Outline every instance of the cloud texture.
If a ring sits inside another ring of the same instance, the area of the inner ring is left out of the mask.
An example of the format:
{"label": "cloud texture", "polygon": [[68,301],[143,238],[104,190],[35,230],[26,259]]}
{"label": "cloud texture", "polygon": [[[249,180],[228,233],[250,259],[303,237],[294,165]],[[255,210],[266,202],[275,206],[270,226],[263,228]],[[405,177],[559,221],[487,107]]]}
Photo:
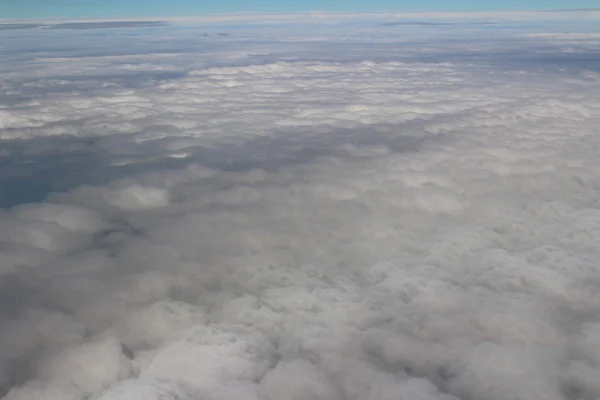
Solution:
{"label": "cloud texture", "polygon": [[[343,35],[323,26],[321,41],[273,30],[279,37],[266,44],[248,30],[222,40],[223,47],[208,63],[212,44],[194,53],[183,43],[181,63],[152,51],[115,59],[110,55],[65,58],[58,48],[53,60],[34,49],[7,62],[2,97],[11,103],[0,110],[0,137],[5,207],[0,214],[0,385],[7,400],[453,400],[600,399],[600,138],[600,73],[581,58],[568,63],[563,51],[593,54],[596,36],[524,35],[520,29],[471,25],[454,38],[458,49],[471,49],[471,56],[447,56],[441,32],[455,32],[456,26],[379,26],[366,29],[350,41],[354,54],[326,53],[325,49],[346,46]],[[538,49],[527,57],[495,53],[494,35],[509,35],[521,49]],[[120,68],[147,72],[162,69],[181,72],[175,77],[115,73]],[[150,31],[148,38],[190,35],[185,31]],[[38,76],[21,85],[40,64],[47,67]],[[76,35],[58,30],[53,35]]]}

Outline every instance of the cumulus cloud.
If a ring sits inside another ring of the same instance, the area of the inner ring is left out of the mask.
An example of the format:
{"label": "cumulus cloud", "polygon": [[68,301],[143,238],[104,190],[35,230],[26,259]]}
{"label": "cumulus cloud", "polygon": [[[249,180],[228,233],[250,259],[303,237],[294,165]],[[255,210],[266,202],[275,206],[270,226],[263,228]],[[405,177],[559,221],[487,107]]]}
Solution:
{"label": "cumulus cloud", "polygon": [[[549,34],[541,24],[469,23],[457,34],[457,23],[384,25],[353,21],[352,29],[339,16],[305,34],[302,27],[247,27],[198,51],[187,41],[200,36],[193,24],[162,27],[162,37],[149,26],[138,39],[148,41],[150,49],[142,51],[120,32],[89,39],[105,44],[124,39],[123,54],[83,54],[81,39],[67,29],[48,32],[69,42],[39,54],[32,48],[17,56],[11,50],[38,32],[9,33],[2,95],[11,104],[0,110],[0,165],[3,169],[0,220],[0,389],[7,400],[67,399],[134,400],[311,400],[596,399],[600,394],[600,269],[600,227],[598,139],[600,74],[585,56],[572,61],[563,54],[593,53],[597,37],[584,29],[577,35],[564,35],[568,21]],[[179,72],[156,79],[128,73],[161,69]],[[452,55],[441,41],[451,36],[458,52]],[[165,45],[183,42],[165,55]],[[47,67],[34,77],[30,72],[41,65]]]}

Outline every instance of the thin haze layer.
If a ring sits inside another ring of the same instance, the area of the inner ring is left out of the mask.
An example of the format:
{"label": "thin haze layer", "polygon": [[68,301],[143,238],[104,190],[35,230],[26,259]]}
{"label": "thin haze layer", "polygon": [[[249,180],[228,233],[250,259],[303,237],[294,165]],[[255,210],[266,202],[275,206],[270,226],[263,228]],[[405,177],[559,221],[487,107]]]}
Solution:
{"label": "thin haze layer", "polygon": [[458,399],[521,400],[600,399],[600,136],[600,73],[597,62],[600,36],[581,21],[572,26],[549,21],[481,21],[467,24],[420,21],[404,24],[381,21],[284,26],[142,26],[129,31],[3,30],[2,98],[6,106],[0,109],[0,159],[3,208],[0,215],[0,385],[7,400],[282,400],[447,400]]}

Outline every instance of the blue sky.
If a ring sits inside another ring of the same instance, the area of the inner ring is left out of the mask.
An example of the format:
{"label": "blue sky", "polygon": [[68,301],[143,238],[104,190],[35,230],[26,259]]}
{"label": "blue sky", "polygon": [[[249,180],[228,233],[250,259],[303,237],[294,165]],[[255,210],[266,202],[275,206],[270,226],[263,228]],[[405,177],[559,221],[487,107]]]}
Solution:
{"label": "blue sky", "polygon": [[285,12],[319,10],[342,11],[427,10],[427,11],[454,10],[464,11],[469,10],[514,10],[591,8],[599,6],[598,0],[482,0],[321,0],[218,0],[60,0],[0,0],[0,18],[86,17],[115,17],[166,16],[215,13],[240,12],[250,11],[255,12]]}

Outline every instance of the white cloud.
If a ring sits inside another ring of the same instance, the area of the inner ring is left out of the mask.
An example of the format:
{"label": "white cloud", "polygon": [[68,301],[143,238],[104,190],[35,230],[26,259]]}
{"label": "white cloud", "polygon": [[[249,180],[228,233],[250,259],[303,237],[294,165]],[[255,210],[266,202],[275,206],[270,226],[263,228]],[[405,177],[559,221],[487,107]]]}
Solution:
{"label": "white cloud", "polygon": [[232,332],[216,326],[208,327],[200,326],[182,334],[182,338],[166,345],[159,349],[149,364],[141,374],[142,378],[170,381],[188,387],[197,392],[211,392],[219,389],[219,385],[239,382],[255,382],[261,379],[272,366],[275,356],[275,348],[269,341],[260,337],[245,337],[236,332]]}
{"label": "white cloud", "polygon": [[160,188],[135,185],[116,190],[118,191],[108,194],[108,203],[117,207],[125,211],[148,210],[164,207],[169,204],[169,193],[164,189]]}
{"label": "white cloud", "polygon": [[[478,54],[476,58],[448,53],[443,28],[427,26],[412,39],[379,26],[358,29],[349,48],[342,24],[321,28],[321,44],[299,40],[298,26],[268,33],[281,39],[265,42],[255,39],[266,31],[256,26],[214,53],[174,48],[179,57],[156,56],[166,37],[151,45],[145,56],[134,51],[124,61],[113,55],[66,57],[62,50],[12,62],[7,84],[19,98],[1,113],[3,186],[16,193],[40,181],[45,189],[37,202],[3,209],[0,217],[0,382],[7,399],[268,400],[523,399],[593,399],[598,397],[600,289],[598,269],[600,231],[598,137],[600,79],[585,59],[569,62],[561,56],[564,37],[524,36],[507,28],[470,26],[453,38],[457,49]],[[162,81],[129,86],[107,75],[122,61],[149,68],[175,65],[186,72]],[[63,91],[54,79],[85,66],[92,68],[70,91]],[[567,45],[588,53],[596,38],[581,34]],[[189,28],[168,30],[168,38],[191,38]],[[28,68],[47,66],[34,80]],[[107,35],[105,45],[121,39]]]}
{"label": "white cloud", "polygon": [[84,343],[72,345],[43,357],[38,368],[38,375],[40,379],[50,381],[59,381],[77,388],[88,395],[101,392],[108,389],[115,381],[129,377],[131,369],[131,363],[122,352],[121,345],[114,337],[90,339]]}

